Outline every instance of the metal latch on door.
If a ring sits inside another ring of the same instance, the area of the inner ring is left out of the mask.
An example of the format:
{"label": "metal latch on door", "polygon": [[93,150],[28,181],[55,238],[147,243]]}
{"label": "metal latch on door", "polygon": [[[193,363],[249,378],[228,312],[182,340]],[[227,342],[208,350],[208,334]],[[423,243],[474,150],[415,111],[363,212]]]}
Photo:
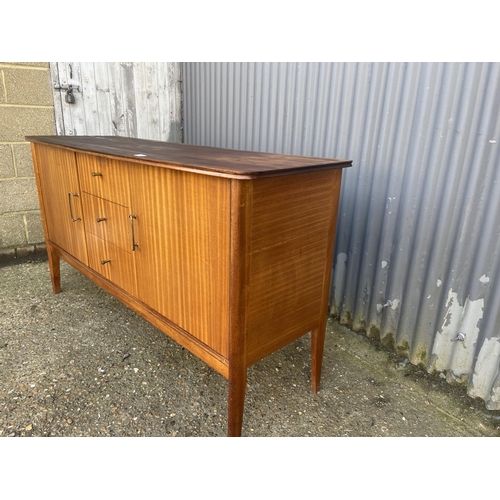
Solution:
{"label": "metal latch on door", "polygon": [[71,84],[65,84],[61,85],[55,84],[53,89],[60,90],[66,90],[65,101],[66,102],[70,104],[74,104],[76,101],[75,95],[74,95],[73,91],[81,92],[80,86]]}

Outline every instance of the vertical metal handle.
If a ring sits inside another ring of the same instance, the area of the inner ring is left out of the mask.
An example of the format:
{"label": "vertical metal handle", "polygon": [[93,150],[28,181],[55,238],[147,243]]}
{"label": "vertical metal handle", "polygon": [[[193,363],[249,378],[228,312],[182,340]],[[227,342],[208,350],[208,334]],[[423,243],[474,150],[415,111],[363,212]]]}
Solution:
{"label": "vertical metal handle", "polygon": [[139,246],[135,241],[134,228],[134,224],[133,222],[137,217],[138,216],[130,214],[129,216],[131,228],[131,233],[132,243],[131,250],[135,252],[135,248]]}
{"label": "vertical metal handle", "polygon": [[81,220],[81,218],[75,218],[73,217],[71,201],[71,196],[79,197],[78,196],[80,195],[73,193],[69,192],[68,195],[68,201],[70,216],[71,220],[74,222]]}

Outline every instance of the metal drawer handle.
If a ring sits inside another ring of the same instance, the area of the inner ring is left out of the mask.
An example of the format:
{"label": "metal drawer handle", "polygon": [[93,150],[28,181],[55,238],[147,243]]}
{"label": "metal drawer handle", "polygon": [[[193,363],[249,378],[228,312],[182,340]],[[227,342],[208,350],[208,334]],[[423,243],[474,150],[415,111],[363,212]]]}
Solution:
{"label": "metal drawer handle", "polygon": [[131,233],[132,243],[131,250],[135,252],[135,248],[139,246],[135,241],[134,228],[133,220],[137,218],[137,216],[135,215],[129,215],[130,222],[131,226]]}
{"label": "metal drawer handle", "polygon": [[73,217],[71,201],[71,196],[78,197],[79,197],[79,195],[74,193],[69,192],[68,195],[68,201],[70,216],[71,220],[74,222],[81,220],[81,217],[77,218],[75,218]]}
{"label": "metal drawer handle", "polygon": [[98,176],[102,177],[103,174],[100,172],[91,172],[91,175],[94,177]]}
{"label": "metal drawer handle", "polygon": [[98,223],[108,220],[105,218],[96,218],[96,222]]}
{"label": "metal drawer handle", "polygon": [[105,260],[101,260],[101,264],[104,265],[111,262],[111,260],[109,259]]}

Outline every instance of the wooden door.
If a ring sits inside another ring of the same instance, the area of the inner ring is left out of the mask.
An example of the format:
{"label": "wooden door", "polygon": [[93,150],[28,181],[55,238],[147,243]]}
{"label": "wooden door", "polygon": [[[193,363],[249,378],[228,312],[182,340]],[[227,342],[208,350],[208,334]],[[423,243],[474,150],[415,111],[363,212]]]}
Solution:
{"label": "wooden door", "polygon": [[230,180],[222,178],[141,165],[130,168],[131,208],[135,216],[136,240],[138,246],[135,251],[138,291],[138,297],[144,302],[224,357],[228,356],[229,261],[230,243]]}
{"label": "wooden door", "polygon": [[[50,62],[50,69],[53,87],[54,107],[57,135],[114,135],[177,142],[182,142],[182,91],[181,64],[177,62]],[[71,99],[67,94],[71,85]]]}
{"label": "wooden door", "polygon": [[69,151],[40,144],[33,144],[34,157],[42,189],[43,197],[42,202],[44,207],[47,233],[45,237],[85,264],[88,264],[86,241],[82,213],[81,196],[74,153]]}

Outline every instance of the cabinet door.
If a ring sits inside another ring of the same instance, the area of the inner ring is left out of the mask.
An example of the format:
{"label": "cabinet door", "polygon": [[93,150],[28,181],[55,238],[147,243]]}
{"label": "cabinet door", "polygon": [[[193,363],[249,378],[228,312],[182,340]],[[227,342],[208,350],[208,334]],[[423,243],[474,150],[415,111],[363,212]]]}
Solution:
{"label": "cabinet door", "polygon": [[141,165],[130,168],[131,208],[136,217],[134,221],[137,246],[135,251],[138,291],[138,295],[141,300],[223,356],[228,356],[228,338],[230,222],[230,180],[222,178]]}
{"label": "cabinet door", "polygon": [[51,241],[85,264],[88,264],[87,249],[82,214],[81,198],[76,165],[74,153],[63,149],[39,144],[35,144],[34,149],[37,168],[42,190],[42,198],[48,234],[46,237]]}

